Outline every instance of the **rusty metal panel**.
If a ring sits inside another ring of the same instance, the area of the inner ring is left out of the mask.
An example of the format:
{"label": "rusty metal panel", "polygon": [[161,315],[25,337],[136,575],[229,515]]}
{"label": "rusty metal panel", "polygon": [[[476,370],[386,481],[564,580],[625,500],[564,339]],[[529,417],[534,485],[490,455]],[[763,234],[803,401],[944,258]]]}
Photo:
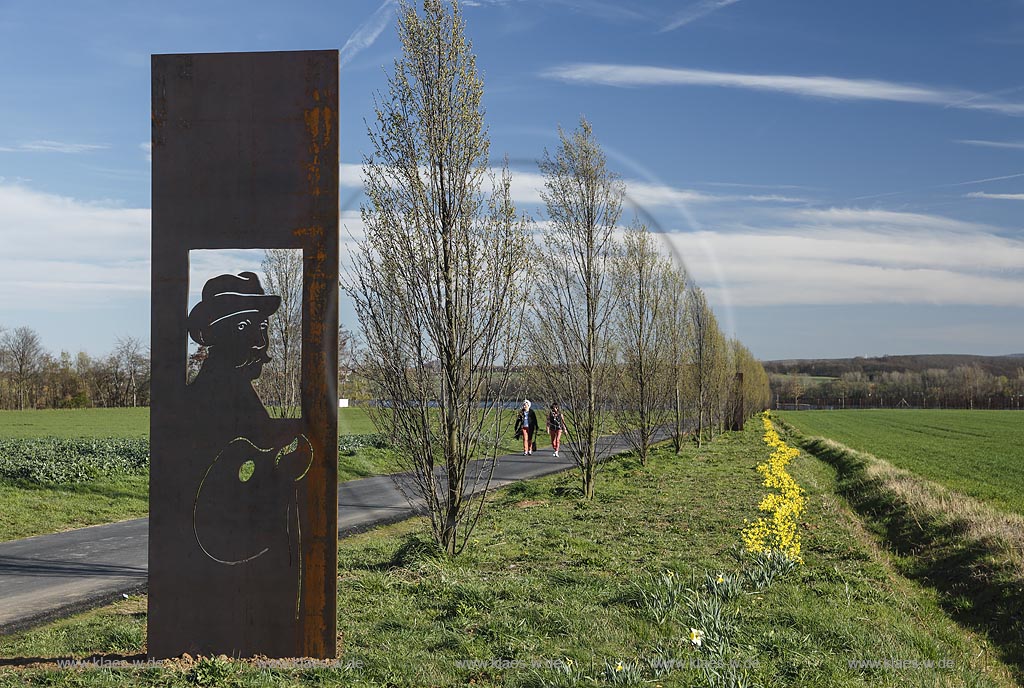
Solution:
{"label": "rusty metal panel", "polygon": [[[337,488],[338,148],[338,51],[265,53],[158,55],[152,57],[152,378],[148,650],[151,657],[204,654],[327,657],[336,657]],[[250,383],[260,375],[267,341],[260,333],[277,308],[276,296],[264,293],[257,274],[236,271],[207,281],[199,304],[188,313],[190,249],[282,248],[303,250],[303,286],[301,419],[270,418]],[[186,383],[187,340],[189,336],[210,352],[194,382]]]}

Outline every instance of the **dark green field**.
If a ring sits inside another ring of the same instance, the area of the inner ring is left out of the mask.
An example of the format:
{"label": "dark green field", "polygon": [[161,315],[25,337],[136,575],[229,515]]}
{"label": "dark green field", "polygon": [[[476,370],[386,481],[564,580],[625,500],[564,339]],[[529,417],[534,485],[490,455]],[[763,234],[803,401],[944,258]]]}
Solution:
{"label": "dark green field", "polygon": [[806,435],[827,437],[860,451],[866,452],[946,486],[1013,512],[1024,514],[1024,412],[1011,411],[923,410],[866,410],[774,412]]}

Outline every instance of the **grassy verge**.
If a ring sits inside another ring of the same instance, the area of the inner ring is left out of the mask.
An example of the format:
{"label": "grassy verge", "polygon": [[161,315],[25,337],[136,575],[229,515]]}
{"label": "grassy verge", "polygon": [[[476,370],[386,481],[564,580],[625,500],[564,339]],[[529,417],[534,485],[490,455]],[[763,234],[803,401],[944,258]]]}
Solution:
{"label": "grassy verge", "polygon": [[140,517],[148,513],[148,474],[104,477],[88,483],[65,486],[43,486],[23,484],[16,485],[0,483],[0,540],[9,540]]}
{"label": "grassy verge", "polygon": [[1000,511],[988,504],[891,465],[886,461],[822,437],[806,437],[792,433],[801,446],[835,468],[838,476],[837,490],[865,519],[876,536],[894,551],[893,561],[900,572],[933,588],[942,607],[957,621],[987,635],[999,649],[1002,659],[1013,667],[1018,679],[1024,681],[1024,621],[1019,614],[1024,605],[1024,516]]}
{"label": "grassy verge", "polygon": [[[837,475],[831,467],[802,455],[790,464],[790,473],[807,492],[808,508],[802,525],[804,565],[760,589],[744,576],[751,563],[734,555],[745,519],[754,520],[764,489],[754,467],[768,455],[756,422],[746,432],[726,435],[701,450],[688,448],[681,458],[659,449],[644,468],[629,457],[612,461],[601,472],[595,501],[582,501],[573,473],[516,484],[497,492],[464,555],[451,562],[437,555],[424,537],[425,523],[417,519],[342,540],[339,547],[339,665],[287,669],[221,660],[171,663],[149,668],[57,670],[53,667],[0,668],[0,685],[267,685],[447,686],[706,685],[895,686],[1012,686],[1011,675],[985,640],[953,623],[942,611],[936,593],[898,575],[888,555],[878,549],[852,513],[833,494]],[[135,599],[1,640],[0,657],[50,659],[134,655],[144,651],[145,605]],[[942,661],[942,669],[868,667],[857,662]],[[693,628],[706,634],[700,648],[691,641]]]}
{"label": "grassy verge", "polygon": [[1003,509],[1024,515],[1024,413],[1013,411],[887,409],[870,410],[779,412],[778,416],[808,436],[828,437],[853,449],[885,458],[894,465]]}

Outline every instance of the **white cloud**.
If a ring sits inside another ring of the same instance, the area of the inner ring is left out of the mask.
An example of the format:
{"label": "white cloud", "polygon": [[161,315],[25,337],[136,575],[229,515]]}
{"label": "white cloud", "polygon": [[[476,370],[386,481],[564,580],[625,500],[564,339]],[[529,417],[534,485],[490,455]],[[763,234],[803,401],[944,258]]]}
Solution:
{"label": "white cloud", "polygon": [[1024,201],[1024,193],[998,193],[976,192],[966,193],[966,197],[973,198],[987,199],[1006,200]]}
{"label": "white cloud", "polygon": [[822,230],[851,227],[893,233],[917,229],[926,229],[930,231],[972,233],[979,231],[994,232],[995,228],[937,215],[878,209],[867,209],[852,207],[830,207],[828,208],[806,208],[783,211],[780,215],[793,226],[815,228]]}
{"label": "white cloud", "polygon": [[[779,203],[794,203],[805,202],[802,198],[773,194],[738,195],[734,194],[713,194],[702,191],[646,182],[634,179],[624,179],[626,186],[626,200],[639,208],[650,208],[674,206],[697,203],[750,202]],[[544,176],[538,173],[512,170],[512,194],[515,201],[520,203],[543,204],[540,193],[544,186]],[[496,175],[501,171],[494,169]]]}
{"label": "white cloud", "polygon": [[144,152],[147,161],[152,161],[152,143],[148,142],[143,143],[139,144],[140,149]]}
{"label": "white cloud", "polygon": [[23,185],[0,186],[0,244],[4,246],[2,257],[6,259],[29,259],[49,255],[66,255],[88,260],[123,260],[148,255],[149,245],[150,209],[123,208],[112,202],[85,202],[66,197],[35,191]]}
{"label": "white cloud", "polygon": [[127,293],[144,294],[149,291],[150,213],[148,209],[124,208],[111,203],[90,203],[37,191],[18,185],[0,185],[0,246],[5,247],[0,256],[0,303],[23,308],[50,311],[66,310],[70,305],[93,306],[107,304]]}
{"label": "white cloud", "polygon": [[739,2],[739,0],[702,0],[689,6],[681,12],[676,14],[659,32],[668,32],[684,26],[708,15],[718,10]]}
{"label": "white cloud", "polygon": [[262,262],[265,254],[263,249],[219,249],[215,250],[193,250],[189,252],[189,282],[188,305],[189,310],[201,300],[203,288],[208,280],[219,275],[228,274],[236,274],[247,271],[256,273],[263,279]]}
{"label": "white cloud", "polygon": [[1002,101],[985,95],[963,90],[947,89],[870,79],[856,79],[827,76],[773,75],[721,72],[705,70],[638,65],[576,63],[551,68],[542,72],[542,76],[562,81],[623,87],[640,86],[703,86],[733,88],[784,93],[801,96],[838,100],[869,100],[928,104],[954,108],[990,111],[1008,115],[1024,116],[1024,103]]}
{"label": "white cloud", "polygon": [[[37,191],[23,185],[0,184],[0,276],[0,324],[5,324],[4,310],[13,309],[51,313],[79,309],[87,310],[128,308],[137,309],[138,299],[147,300],[150,290],[150,248],[151,214],[150,209],[126,208],[111,202],[94,203]],[[262,250],[192,251],[190,258],[190,303],[197,301],[205,280],[217,274],[247,270],[261,272]],[[341,212],[341,239],[343,265],[347,262],[356,244],[365,234],[359,210]],[[127,307],[125,299],[133,299],[133,305]]]}
{"label": "white cloud", "polygon": [[341,162],[339,171],[340,185],[343,188],[362,189],[362,164],[350,163]]}
{"label": "white cloud", "polygon": [[[626,178],[627,201],[640,208],[675,206],[692,203],[756,202],[765,203],[804,203],[807,199],[779,194],[713,194],[702,191],[640,181]],[[544,177],[539,173],[511,169],[512,183],[511,188],[513,200],[519,203],[538,205],[543,203],[540,193],[544,186]],[[339,172],[341,188],[355,191],[362,190],[362,164],[341,163]],[[493,166],[489,171],[500,178],[501,169]]]}
{"label": "white cloud", "polygon": [[372,45],[386,28],[393,18],[395,4],[394,0],[384,0],[377,10],[353,32],[340,50],[339,68],[344,68],[356,55]]}
{"label": "white cloud", "polygon": [[16,146],[0,147],[0,152],[32,152],[74,154],[85,153],[100,150],[107,148],[106,145],[71,143],[49,140],[37,140],[17,144]]}
{"label": "white cloud", "polygon": [[676,253],[684,258],[692,274],[716,302],[733,306],[900,303],[1018,306],[1024,301],[1024,237],[1001,234],[993,227],[932,215],[851,208],[774,209],[744,224],[742,216],[722,230],[666,233],[665,238]]}
{"label": "white cloud", "polygon": [[954,141],[961,144],[985,147],[1012,149],[1017,149],[1024,150],[1024,142],[995,141],[967,139],[965,140],[958,140]]}
{"label": "white cloud", "polygon": [[[773,194],[719,194],[627,179],[627,195],[632,203],[663,218],[663,211],[699,205],[701,221],[714,232],[692,226],[693,231],[664,233],[668,246],[685,262],[692,275],[721,307],[793,304],[935,303],[942,304],[1019,305],[1024,302],[1024,238],[993,226],[935,214],[854,207],[797,207],[791,204],[808,200]],[[513,170],[512,192],[516,203],[540,205],[544,178],[540,173]],[[358,241],[365,233],[357,211],[343,214],[342,240],[352,247],[349,230]],[[344,184],[360,187],[360,164],[343,164],[341,175]]]}

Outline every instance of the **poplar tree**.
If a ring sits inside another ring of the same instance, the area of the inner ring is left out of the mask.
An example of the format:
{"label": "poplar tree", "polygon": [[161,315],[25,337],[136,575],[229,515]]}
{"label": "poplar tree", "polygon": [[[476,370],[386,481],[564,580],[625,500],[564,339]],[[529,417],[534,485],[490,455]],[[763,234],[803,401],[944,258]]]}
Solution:
{"label": "poplar tree", "polygon": [[646,464],[651,447],[673,418],[673,400],[679,390],[674,379],[677,368],[672,358],[674,346],[673,335],[679,324],[673,321],[673,264],[659,247],[657,239],[644,224],[636,221],[624,234],[621,257],[616,262],[615,279],[619,300],[615,320],[616,343],[619,352],[617,393],[615,415],[619,430],[637,454],[642,465]]}
{"label": "poplar tree", "polygon": [[[377,100],[375,122],[369,133],[373,152],[363,158],[364,189],[368,200],[361,208],[367,234],[355,259],[355,278],[348,288],[366,339],[362,369],[382,405],[371,409],[376,425],[393,439],[412,478],[408,497],[425,503],[435,541],[449,556],[462,552],[479,517],[500,439],[505,433],[501,396],[518,353],[523,304],[518,285],[526,267],[527,224],[516,216],[507,166],[497,177],[489,172],[489,138],[482,104],[483,86],[459,6],[438,0],[424,0],[420,12],[406,2],[400,5],[398,27],[402,51],[389,78],[389,93]],[[481,454],[488,459],[482,466],[470,461]]]}
{"label": "poplar tree", "polygon": [[612,271],[618,248],[614,233],[621,211],[625,187],[620,178],[608,168],[606,158],[588,121],[582,117],[578,128],[570,134],[559,128],[559,146],[554,152],[546,151],[538,166],[545,179],[541,195],[549,219],[542,232],[543,247],[538,264],[546,284],[537,320],[531,326],[533,360],[542,390],[549,402],[560,402],[567,425],[565,442],[579,469],[584,497],[594,498],[595,475],[601,455],[597,439],[608,426],[614,381],[616,376],[613,323],[617,297]]}

